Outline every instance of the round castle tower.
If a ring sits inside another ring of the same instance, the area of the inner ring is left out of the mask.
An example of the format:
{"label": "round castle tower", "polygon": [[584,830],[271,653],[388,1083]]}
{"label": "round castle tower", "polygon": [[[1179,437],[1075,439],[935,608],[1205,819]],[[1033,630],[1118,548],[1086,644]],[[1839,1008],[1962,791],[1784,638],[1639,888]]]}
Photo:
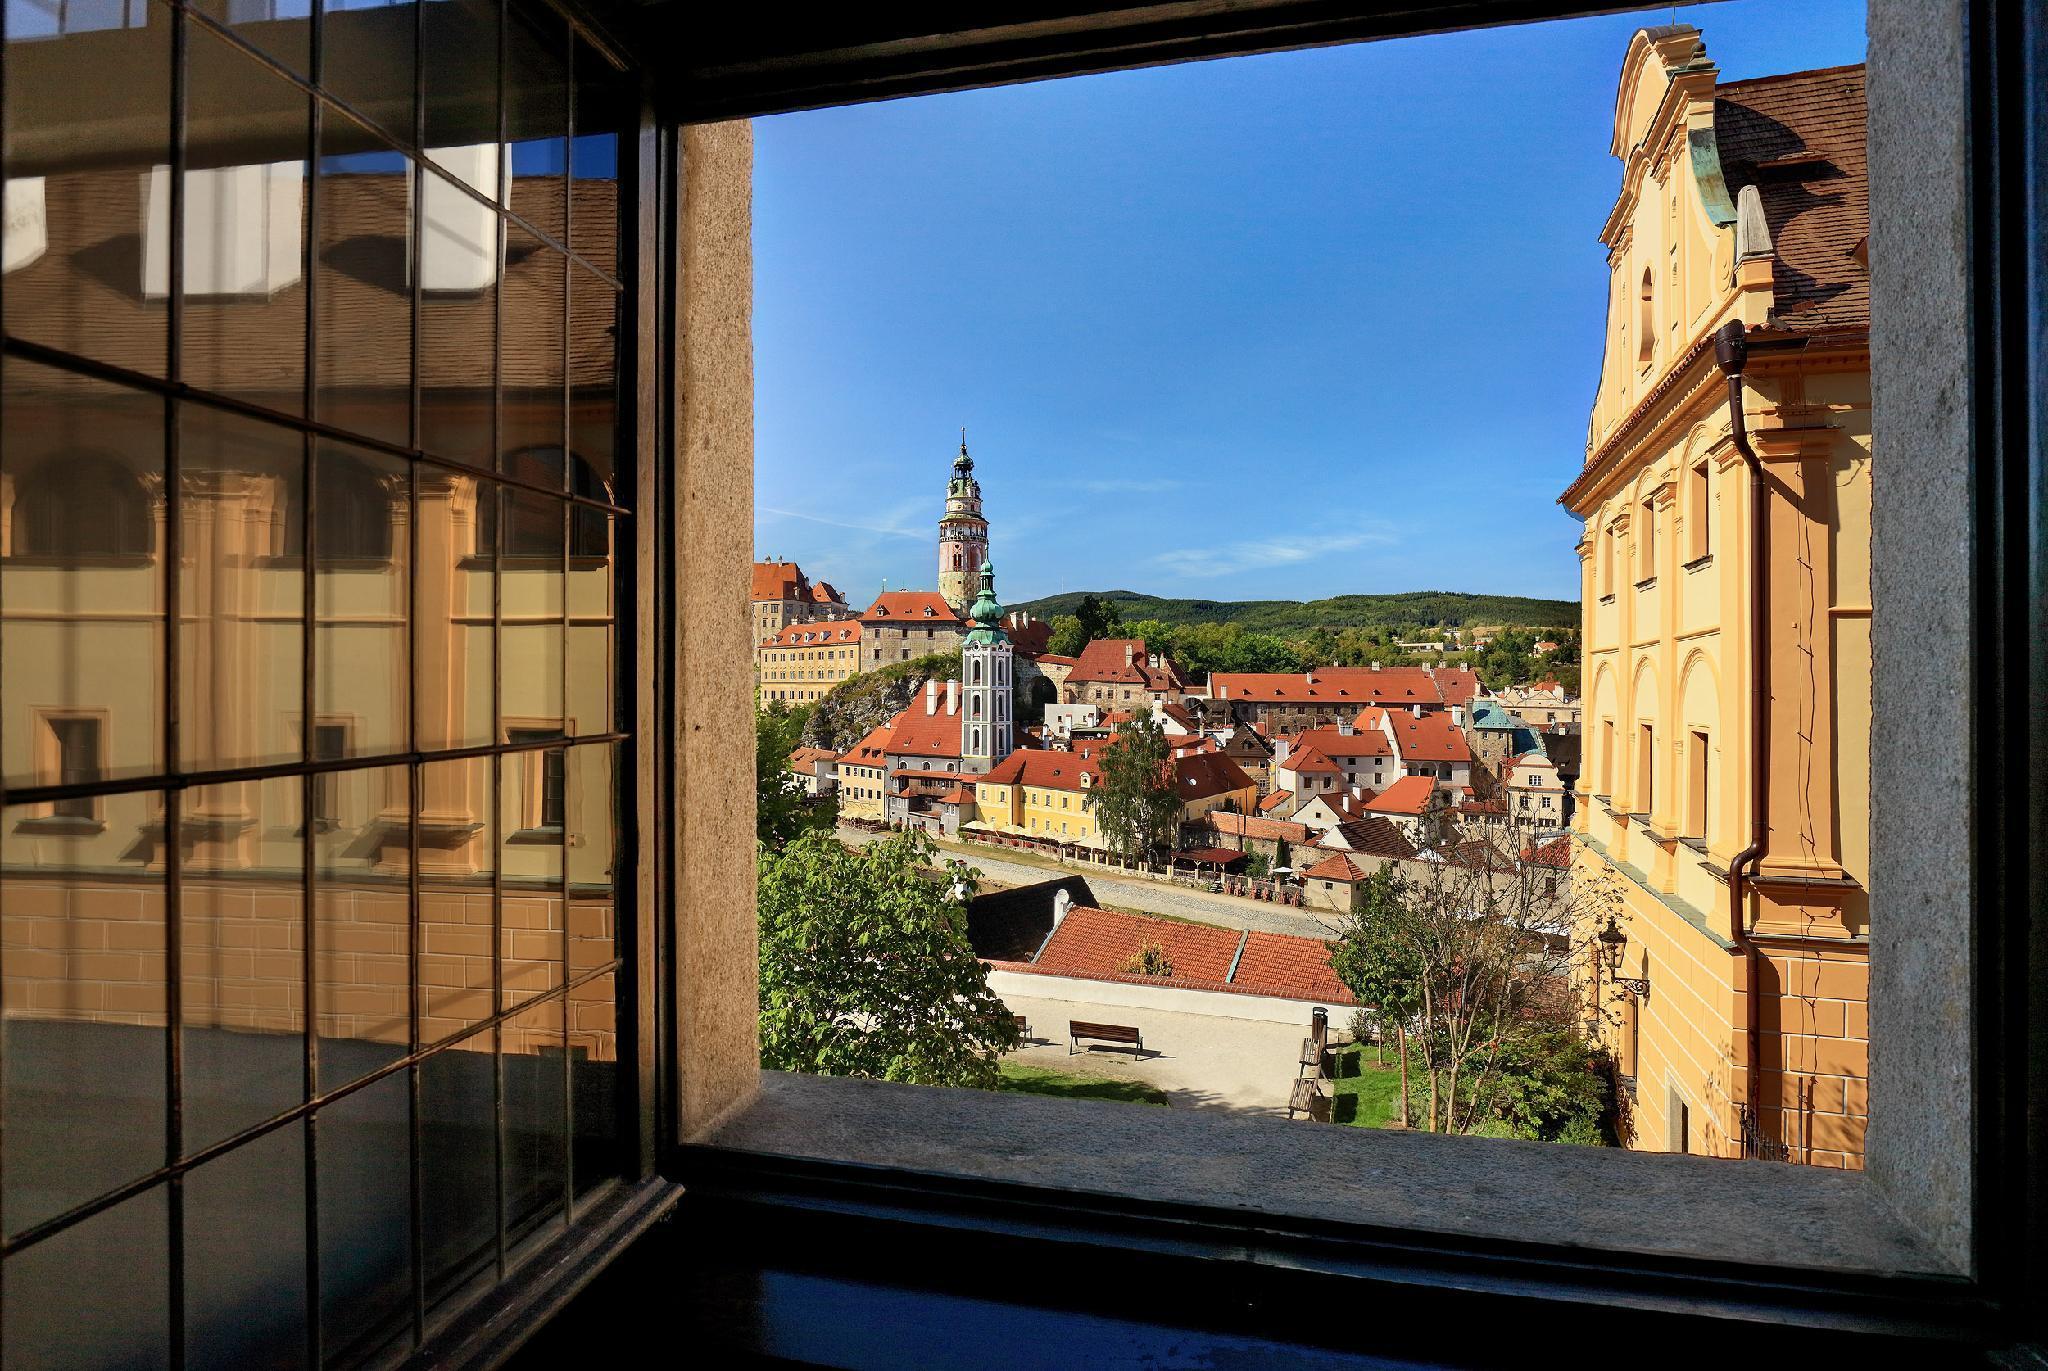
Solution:
{"label": "round castle tower", "polygon": [[955,612],[965,615],[976,587],[977,575],[988,556],[988,523],[983,516],[980,486],[973,476],[973,462],[969,455],[963,430],[959,454],[954,462],[943,515],[940,524],[938,591]]}
{"label": "round castle tower", "polygon": [[979,592],[968,613],[973,623],[962,644],[963,699],[961,721],[962,772],[973,775],[985,774],[1014,749],[1013,693],[1014,649],[1002,627],[1003,609],[995,596],[993,566],[984,560],[979,567]]}

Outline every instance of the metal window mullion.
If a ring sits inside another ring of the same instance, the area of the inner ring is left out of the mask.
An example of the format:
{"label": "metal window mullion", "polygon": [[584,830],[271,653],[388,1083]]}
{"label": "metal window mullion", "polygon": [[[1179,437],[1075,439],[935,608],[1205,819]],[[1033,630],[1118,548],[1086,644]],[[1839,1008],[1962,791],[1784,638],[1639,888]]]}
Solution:
{"label": "metal window mullion", "polygon": [[[417,1059],[409,1069],[409,1223],[414,1347],[425,1340],[426,1290],[423,1209],[424,1182],[422,1104],[423,1070]],[[421,1048],[422,992],[420,964],[422,932],[419,859],[421,814],[424,802],[424,764],[416,762],[408,764],[408,964],[409,1054],[417,1058]],[[408,222],[410,294],[409,438],[414,451],[424,448],[421,341],[423,226],[428,174],[422,161],[407,161],[415,190]],[[412,140],[414,149],[425,148],[425,98],[424,3],[413,6],[413,45]],[[408,742],[416,748],[417,708],[412,670],[416,646],[417,616],[408,615]],[[416,510],[411,537],[417,542]]]}
{"label": "metal window mullion", "polygon": [[[502,955],[504,839],[503,807],[504,753],[493,753],[491,760],[491,825],[492,841],[491,960],[494,1025],[492,1029],[494,1177],[494,1224],[496,1279],[502,1283],[508,1272],[508,1251],[506,1173],[508,1159],[504,1061],[505,1039],[501,1017],[506,1006]],[[493,291],[493,331],[491,353],[491,469],[503,475],[502,431],[504,324],[504,271],[508,247],[505,213],[511,202],[511,153],[507,137],[506,71],[511,16],[509,0],[497,0],[496,116],[500,156],[495,244],[498,282]],[[492,743],[504,741],[501,662],[503,617],[501,591],[504,510],[502,487],[494,483],[489,490],[493,506],[491,561],[492,587]]]}
{"label": "metal window mullion", "polygon": [[[308,769],[302,783],[302,908],[301,912],[304,1084],[308,1103],[319,1098],[319,989],[318,852],[314,816],[318,772],[310,769],[315,757],[314,738],[317,624],[317,439],[309,426],[306,437],[307,483],[302,541],[308,634],[302,704],[306,714],[303,753]],[[306,284],[301,408],[308,425],[317,420],[320,280],[318,246],[323,229],[320,160],[325,122],[322,101],[308,93],[305,226],[302,277]],[[308,1107],[303,1123],[302,1160],[306,1350],[308,1371],[320,1371],[324,1364],[319,1157],[319,1110]],[[311,5],[309,32],[309,72],[316,82],[324,70],[324,3]]]}
{"label": "metal window mullion", "polygon": [[[164,868],[163,889],[166,1058],[166,1165],[177,1168],[183,1153],[182,931],[181,790],[171,786],[164,791]],[[174,773],[183,762],[180,732],[180,679],[182,515],[179,413],[176,401],[166,395],[163,409],[165,520],[162,540],[165,649],[162,731],[166,773]],[[166,330],[166,379],[175,386],[181,375],[188,95],[187,30],[183,9],[171,13],[170,129]],[[184,1173],[175,1170],[166,1185],[168,1360],[173,1369],[183,1367],[185,1334]]]}
{"label": "metal window mullion", "polygon": [[[568,742],[574,736],[570,712],[570,580],[576,509],[565,502],[560,506],[561,602],[559,687],[564,744],[561,756],[561,830],[559,850],[560,951],[564,987],[570,978],[570,927],[568,849],[570,769]],[[575,491],[577,459],[571,447],[570,402],[570,361],[575,263],[566,250],[561,261],[562,283],[558,361],[560,372],[559,415],[564,491]],[[565,1225],[574,1224],[574,1097],[569,1040],[571,1005],[565,988],[561,1003],[563,1170],[563,1210]],[[563,69],[567,75],[564,86],[563,238],[565,247],[573,240],[573,201],[575,40],[573,28],[563,27]]]}

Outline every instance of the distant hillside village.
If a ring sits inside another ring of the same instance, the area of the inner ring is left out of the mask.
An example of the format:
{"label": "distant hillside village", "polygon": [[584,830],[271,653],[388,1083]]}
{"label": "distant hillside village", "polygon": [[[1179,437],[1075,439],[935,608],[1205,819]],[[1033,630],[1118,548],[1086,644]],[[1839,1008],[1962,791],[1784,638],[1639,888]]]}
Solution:
{"label": "distant hillside village", "polygon": [[[1495,636],[1450,630],[1393,645],[1431,658],[1428,665],[1370,662],[1249,670],[1198,669],[1148,632],[1129,632],[1091,596],[1076,615],[1051,624],[1000,605],[979,481],[964,439],[952,466],[938,531],[938,589],[885,591],[857,614],[831,584],[810,579],[795,561],[758,561],[753,578],[757,686],[763,706],[817,706],[853,678],[936,660],[892,715],[876,718],[847,747],[799,747],[790,760],[808,796],[835,798],[843,824],[926,830],[935,836],[1101,861],[1161,860],[1286,902],[1344,909],[1357,883],[1384,861],[1447,853],[1465,860],[1516,864],[1567,832],[1578,769],[1580,713],[1576,695],[1550,670],[1489,689],[1466,655]],[[1099,801],[1108,753],[1141,721],[1161,734],[1179,826],[1169,851],[1135,853],[1102,823]],[[1576,630],[1526,635],[1533,661],[1558,653]]]}

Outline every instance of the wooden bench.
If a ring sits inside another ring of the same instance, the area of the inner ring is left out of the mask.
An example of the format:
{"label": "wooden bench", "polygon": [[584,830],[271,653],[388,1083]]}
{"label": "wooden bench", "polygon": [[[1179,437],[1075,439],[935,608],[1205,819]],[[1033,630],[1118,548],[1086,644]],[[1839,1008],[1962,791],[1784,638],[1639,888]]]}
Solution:
{"label": "wooden bench", "polygon": [[1144,1052],[1141,1033],[1136,1027],[1077,1021],[1070,1021],[1070,1056],[1076,1052],[1078,1042],[1084,1038],[1131,1046],[1138,1055]]}
{"label": "wooden bench", "polygon": [[1305,1113],[1314,1122],[1330,1122],[1331,1100],[1321,1094],[1314,1079],[1301,1077],[1293,1081],[1287,1115],[1291,1121],[1297,1113]]}
{"label": "wooden bench", "polygon": [[1028,1016],[1016,1013],[1013,1018],[1021,1040],[1025,1042],[1031,1042],[1035,1040],[1028,1021]]}

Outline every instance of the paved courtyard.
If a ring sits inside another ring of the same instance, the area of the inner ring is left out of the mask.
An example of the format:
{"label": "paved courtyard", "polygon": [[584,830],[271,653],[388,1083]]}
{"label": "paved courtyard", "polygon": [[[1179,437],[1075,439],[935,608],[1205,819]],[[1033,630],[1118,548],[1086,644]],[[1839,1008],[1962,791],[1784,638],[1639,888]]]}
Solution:
{"label": "paved courtyard", "polygon": [[[1014,1060],[1038,1067],[1149,1084],[1167,1093],[1174,1108],[1284,1115],[1301,1042],[1309,1031],[1310,1005],[1303,1003],[1300,1024],[1280,1024],[1013,995],[1006,997],[1012,1012],[1027,1015],[1036,1042],[1008,1055]],[[1129,1048],[1092,1043],[1070,1057],[1066,1026],[1071,1019],[1134,1026],[1143,1034],[1146,1053],[1140,1057]]]}

